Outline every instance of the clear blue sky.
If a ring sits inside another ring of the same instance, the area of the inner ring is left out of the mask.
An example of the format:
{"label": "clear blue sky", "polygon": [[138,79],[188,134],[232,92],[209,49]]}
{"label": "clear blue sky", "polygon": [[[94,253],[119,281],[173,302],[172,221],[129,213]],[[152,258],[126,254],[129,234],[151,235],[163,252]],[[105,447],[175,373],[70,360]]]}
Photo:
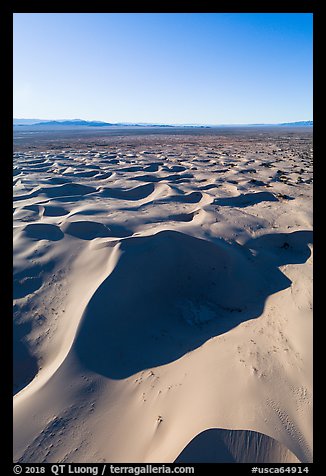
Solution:
{"label": "clear blue sky", "polygon": [[117,14],[99,13],[87,14],[19,13],[14,15],[14,117],[20,118],[101,120],[111,122],[135,122],[225,124],[237,123],[284,122],[312,119],[312,14],[234,14],[202,13],[158,14],[125,13]]}

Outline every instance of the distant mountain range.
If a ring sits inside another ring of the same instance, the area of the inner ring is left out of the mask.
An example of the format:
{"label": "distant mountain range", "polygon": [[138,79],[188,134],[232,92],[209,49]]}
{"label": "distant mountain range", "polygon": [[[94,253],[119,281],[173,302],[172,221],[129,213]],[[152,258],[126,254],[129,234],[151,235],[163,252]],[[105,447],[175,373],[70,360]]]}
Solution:
{"label": "distant mountain range", "polygon": [[29,119],[17,119],[13,118],[13,126],[32,126],[52,128],[53,127],[104,127],[179,127],[199,127],[203,128],[218,127],[244,127],[248,126],[252,127],[257,126],[261,127],[268,126],[278,126],[301,127],[313,127],[313,121],[301,121],[284,123],[274,124],[266,124],[262,123],[258,124],[227,124],[219,125],[183,124],[173,125],[149,123],[110,123],[102,121],[88,121],[79,119],[67,120],[51,120]]}
{"label": "distant mountain range", "polygon": [[279,125],[284,126],[291,126],[306,127],[313,126],[313,121],[300,121],[298,122],[286,123],[282,123]]}
{"label": "distant mountain range", "polygon": [[79,126],[96,127],[111,126],[114,124],[104,122],[102,121],[96,121],[74,120],[54,121],[56,120],[52,121],[44,121],[37,123],[33,124],[35,125],[44,126]]}
{"label": "distant mountain range", "polygon": [[22,126],[26,125],[41,126],[82,126],[93,127],[112,126],[113,124],[100,121],[89,121],[77,119],[69,120],[49,120],[27,119],[14,119],[12,124]]}
{"label": "distant mountain range", "polygon": [[102,127],[109,127],[113,126],[118,127],[175,127],[172,125],[163,124],[143,123],[110,123],[102,121],[89,121],[77,119],[69,120],[51,120],[25,119],[13,119],[13,126],[27,126],[50,127]]}

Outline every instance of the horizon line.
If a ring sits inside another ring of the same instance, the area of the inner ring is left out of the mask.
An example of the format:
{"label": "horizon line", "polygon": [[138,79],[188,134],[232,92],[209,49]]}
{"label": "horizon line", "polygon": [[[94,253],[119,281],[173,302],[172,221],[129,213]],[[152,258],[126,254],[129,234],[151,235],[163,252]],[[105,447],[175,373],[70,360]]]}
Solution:
{"label": "horizon line", "polygon": [[109,122],[107,121],[94,119],[90,120],[82,119],[78,118],[68,119],[43,119],[39,118],[17,117],[13,117],[13,121],[18,120],[34,120],[40,122],[71,122],[76,121],[105,123],[115,125],[124,124],[129,125],[133,125],[137,124],[144,125],[179,126],[208,126],[212,127],[223,126],[247,126],[272,125],[289,124],[294,123],[313,122],[313,119],[297,120],[290,121],[268,122],[242,123],[194,123],[196,122],[188,123],[157,122],[129,121]]}

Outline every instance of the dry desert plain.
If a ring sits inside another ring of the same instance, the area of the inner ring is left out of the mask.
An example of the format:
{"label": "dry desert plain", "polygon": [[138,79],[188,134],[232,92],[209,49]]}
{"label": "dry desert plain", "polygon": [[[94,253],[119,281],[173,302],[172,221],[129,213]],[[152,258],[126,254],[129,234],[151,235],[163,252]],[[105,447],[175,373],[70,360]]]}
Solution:
{"label": "dry desert plain", "polygon": [[14,462],[311,462],[312,454],[312,129],[192,129],[185,130],[65,131],[18,132],[14,137],[14,314]]}

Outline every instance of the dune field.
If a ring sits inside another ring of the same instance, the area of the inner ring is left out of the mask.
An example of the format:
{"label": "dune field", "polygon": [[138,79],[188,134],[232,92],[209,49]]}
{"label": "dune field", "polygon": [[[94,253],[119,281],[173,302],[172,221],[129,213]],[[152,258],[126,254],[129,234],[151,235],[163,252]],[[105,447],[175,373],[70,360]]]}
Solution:
{"label": "dune field", "polygon": [[98,135],[53,136],[25,134],[14,142],[13,210],[14,270],[14,391],[14,462],[50,462],[312,462],[312,131],[305,128],[222,132],[193,130],[185,134],[169,132],[107,135],[103,131]]}

